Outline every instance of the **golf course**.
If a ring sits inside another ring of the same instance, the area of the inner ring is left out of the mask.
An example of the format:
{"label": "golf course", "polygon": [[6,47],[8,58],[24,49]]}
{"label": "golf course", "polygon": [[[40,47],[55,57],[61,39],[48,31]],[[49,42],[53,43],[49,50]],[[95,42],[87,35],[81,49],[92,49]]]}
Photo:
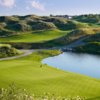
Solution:
{"label": "golf course", "polygon": [[[93,22],[91,22],[95,20],[91,18],[94,17],[96,20],[97,18],[96,16],[100,17],[99,15],[95,15],[79,16],[73,16],[72,19],[62,18],[61,18],[54,16],[55,17],[47,16],[26,15],[28,16],[1,16],[0,19],[0,85],[1,91],[0,96],[0,100],[67,100],[100,100],[100,79],[92,77],[78,73],[62,70],[58,68],[56,68],[47,64],[42,63],[42,61],[46,58],[53,57],[69,51],[71,52],[78,53],[96,55],[100,56],[100,28],[99,21]],[[1,88],[10,90],[9,89],[9,85],[13,84],[14,83],[18,88],[23,89],[27,90],[28,95],[31,94],[35,99],[30,98],[26,99],[22,99],[15,98],[14,95],[18,95],[19,97],[20,98],[23,94],[17,94],[17,89],[11,87],[11,90],[3,93]],[[86,17],[84,21],[83,17]],[[71,61],[72,64],[75,61]],[[61,62],[58,62],[58,66],[59,64]],[[44,96],[48,96],[48,99],[46,97]],[[52,98],[49,97],[52,95]],[[65,59],[66,61],[69,59]],[[78,66],[73,66],[76,67]]]}
{"label": "golf course", "polygon": [[17,83],[15,84],[21,88],[24,88],[28,90],[30,93],[38,95],[41,95],[45,93],[49,93],[54,94],[57,96],[67,97],[69,96],[73,97],[78,96],[89,98],[98,98],[98,100],[99,100],[100,86],[100,81],[96,79],[85,76],[82,75],[69,72],[62,71],[58,69],[52,67],[41,63],[41,60],[46,57],[55,55],[61,53],[58,51],[48,50],[46,51],[37,51],[33,53],[33,54],[26,57],[19,58],[17,59],[4,61],[0,61],[0,76],[3,76],[1,77],[0,78],[0,87],[7,87],[9,83],[10,84],[14,82]]}

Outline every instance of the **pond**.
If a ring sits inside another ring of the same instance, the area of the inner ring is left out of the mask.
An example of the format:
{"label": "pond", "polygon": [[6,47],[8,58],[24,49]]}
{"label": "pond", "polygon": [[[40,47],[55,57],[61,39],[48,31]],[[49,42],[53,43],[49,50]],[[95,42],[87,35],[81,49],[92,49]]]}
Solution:
{"label": "pond", "polygon": [[60,69],[63,70],[77,73],[89,76],[96,78],[100,78],[100,56],[87,54],[78,54],[69,52],[65,52],[57,56],[47,58],[42,61],[44,64],[48,64],[49,65]]}

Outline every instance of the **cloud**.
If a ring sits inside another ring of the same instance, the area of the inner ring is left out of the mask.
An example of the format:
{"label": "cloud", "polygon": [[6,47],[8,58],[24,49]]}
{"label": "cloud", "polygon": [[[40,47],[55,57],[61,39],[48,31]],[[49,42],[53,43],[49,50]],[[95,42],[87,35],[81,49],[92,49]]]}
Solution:
{"label": "cloud", "polygon": [[10,7],[10,8],[14,6],[15,6],[15,0],[0,0],[0,4],[1,6]]}
{"label": "cloud", "polygon": [[34,0],[30,3],[32,3],[32,7],[34,7],[36,9],[43,11],[45,11],[45,8],[43,4],[36,0]]}

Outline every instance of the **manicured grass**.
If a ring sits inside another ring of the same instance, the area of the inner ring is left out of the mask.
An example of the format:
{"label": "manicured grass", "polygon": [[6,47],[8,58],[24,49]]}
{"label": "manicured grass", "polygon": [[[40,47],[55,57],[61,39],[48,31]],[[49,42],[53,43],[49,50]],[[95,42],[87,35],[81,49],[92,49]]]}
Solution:
{"label": "manicured grass", "polygon": [[100,96],[100,80],[77,74],[68,72],[65,72],[55,68],[51,67],[50,66],[41,64],[41,60],[46,57],[55,55],[60,53],[59,51],[55,51],[47,50],[49,51],[34,52],[32,55],[25,57],[13,60],[5,61],[0,61],[0,87],[6,87],[13,82],[14,82],[19,86],[28,90],[28,91],[37,95],[41,95],[45,93],[43,92],[49,92],[50,94],[54,94],[57,96],[66,96],[64,97],[70,96],[74,97],[78,95],[79,96],[90,98],[96,98]]}
{"label": "manicured grass", "polygon": [[17,35],[6,37],[2,37],[0,38],[0,42],[41,42],[50,40],[58,38],[67,34],[68,32],[67,31],[53,30],[46,30],[48,31],[44,31],[32,32],[25,33],[23,34],[24,33]]}

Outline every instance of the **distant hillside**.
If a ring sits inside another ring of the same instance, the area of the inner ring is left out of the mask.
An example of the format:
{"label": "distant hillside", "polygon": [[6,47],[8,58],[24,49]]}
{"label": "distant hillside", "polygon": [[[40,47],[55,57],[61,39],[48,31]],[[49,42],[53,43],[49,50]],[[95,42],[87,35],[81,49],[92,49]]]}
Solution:
{"label": "distant hillside", "polygon": [[85,26],[85,28],[90,26],[87,24],[76,21],[67,19],[66,18],[58,17],[46,17],[45,16],[44,21],[48,22],[52,22],[58,29],[63,30],[70,30],[80,28],[84,28]]}
{"label": "distant hillside", "polygon": [[0,44],[0,58],[10,57],[13,56],[21,54],[21,53],[23,53],[18,50],[12,47],[10,46],[12,45],[4,44]]}
{"label": "distant hillside", "polygon": [[73,18],[71,19],[76,20],[82,22],[93,24],[97,24],[100,25],[100,15],[98,14],[87,14],[89,15],[85,15],[73,16]]}
{"label": "distant hillside", "polygon": [[43,16],[29,15],[25,16],[1,16],[0,19],[0,36],[3,37],[13,35],[20,34],[26,32],[30,32],[40,30],[52,30],[57,29],[65,31],[67,30],[71,30],[79,28],[85,28],[90,26],[87,24],[72,20],[70,20],[66,18],[53,17],[45,16],[47,17]]}
{"label": "distant hillside", "polygon": [[[89,14],[91,15],[86,15],[72,16],[71,18],[67,18],[64,16],[39,16],[35,15],[19,16],[1,16],[0,19],[0,42],[7,43],[9,43],[8,42],[13,44],[14,41],[15,45],[17,43],[22,46],[22,44],[25,44],[24,48],[26,48],[28,46],[29,48],[32,47],[40,48],[44,46],[45,47],[50,47],[57,46],[66,45],[79,39],[84,37],[88,37],[84,40],[86,43],[91,42],[99,42],[100,40],[100,15],[95,15]],[[37,46],[37,43],[41,43],[39,44]],[[29,42],[30,44],[30,45],[28,44]]]}

